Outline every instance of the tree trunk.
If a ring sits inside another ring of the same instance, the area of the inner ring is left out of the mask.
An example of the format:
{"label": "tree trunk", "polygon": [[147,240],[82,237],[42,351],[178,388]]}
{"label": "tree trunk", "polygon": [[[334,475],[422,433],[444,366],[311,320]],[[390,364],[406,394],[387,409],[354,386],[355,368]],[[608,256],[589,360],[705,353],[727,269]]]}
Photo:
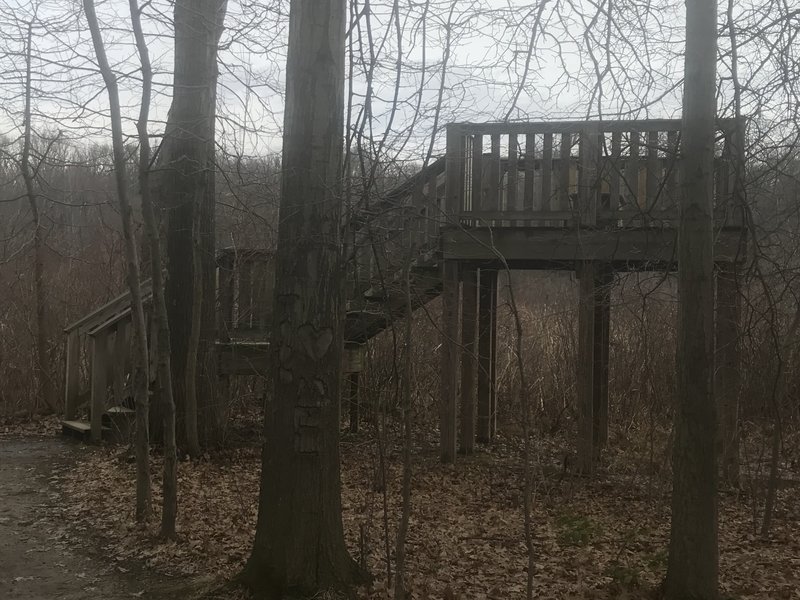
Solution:
{"label": "tree trunk", "polygon": [[[204,432],[205,442],[213,441],[219,433],[219,407],[215,400],[216,372],[213,354],[216,335],[215,312],[215,235],[214,228],[215,120],[218,42],[222,32],[227,0],[176,0],[174,13],[175,33],[175,64],[173,97],[159,159],[160,182],[159,189],[162,206],[167,210],[167,263],[168,275],[165,291],[171,337],[171,369],[178,421],[177,430],[181,435],[195,428],[195,424],[185,425],[185,419],[203,422],[196,427]],[[198,399],[196,414],[187,413],[187,371],[189,361],[196,361]],[[200,298],[194,296],[195,260],[193,233],[198,218],[203,293]],[[191,346],[195,302],[200,302],[200,321],[196,353]]]}
{"label": "tree trunk", "polygon": [[276,266],[272,339],[275,364],[274,401],[265,417],[265,439],[258,521],[253,551],[241,579],[260,594],[277,599],[289,594],[310,595],[332,588],[344,589],[364,576],[347,552],[343,536],[338,435],[338,405],[342,344],[342,286],[339,233],[341,205],[340,188],[343,116],[345,0],[291,1],[283,150],[283,172]]}
{"label": "tree trunk", "polygon": [[678,246],[679,290],[677,369],[677,400],[674,429],[672,519],[665,592],[667,599],[716,599],[718,594],[716,415],[712,384],[713,366],[713,303],[714,291],[713,268],[713,178],[716,107],[716,48],[717,9],[715,0],[692,0],[687,3],[686,19],[687,23],[682,127],[683,153],[681,164],[682,195]]}
{"label": "tree trunk", "polygon": [[[161,265],[160,241],[150,195],[150,146],[148,132],[149,113],[152,85],[152,70],[147,47],[141,24],[141,15],[137,0],[129,0],[129,7],[136,44],[142,68],[142,90],[139,117],[137,121],[137,130],[139,145],[139,160],[138,171],[145,235],[148,244],[153,292],[153,302],[156,314],[163,303],[163,281]],[[137,521],[142,521],[148,517],[152,511],[151,477],[149,459],[150,442],[149,427],[149,393],[143,402],[136,401],[136,433],[135,444],[136,466],[136,507]],[[160,314],[152,315],[158,325]],[[148,366],[151,357],[147,356]]]}
{"label": "tree trunk", "polygon": [[34,229],[33,235],[34,257],[34,281],[36,324],[36,367],[40,396],[49,410],[57,412],[55,388],[53,384],[53,375],[47,349],[49,341],[48,309],[44,279],[44,228],[41,221],[38,197],[35,187],[33,171],[30,162],[32,146],[32,113],[31,109],[32,91],[32,35],[33,27],[31,22],[27,30],[25,58],[26,65],[24,123],[24,139],[20,166],[30,208]]}
{"label": "tree trunk", "polygon": [[[137,412],[137,426],[142,427],[147,417],[148,400],[149,364],[146,324],[140,284],[139,264],[134,236],[132,211],[128,196],[128,183],[126,179],[126,156],[122,132],[122,123],[119,96],[116,77],[108,63],[93,0],[83,0],[84,9],[90,29],[95,52],[108,94],[111,119],[113,156],[116,185],[122,219],[128,286],[130,291],[134,337],[132,357],[134,400]],[[137,481],[137,519],[143,520],[149,512],[149,470],[148,482]],[[137,464],[138,475],[143,476],[144,465]],[[142,460],[142,456],[137,455],[137,461]],[[138,435],[144,435],[141,431]]]}

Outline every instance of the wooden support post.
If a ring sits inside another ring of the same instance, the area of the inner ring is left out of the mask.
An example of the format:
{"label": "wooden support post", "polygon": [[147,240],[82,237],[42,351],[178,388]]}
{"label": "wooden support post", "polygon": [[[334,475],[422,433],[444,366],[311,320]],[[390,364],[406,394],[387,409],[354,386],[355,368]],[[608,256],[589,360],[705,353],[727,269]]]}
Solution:
{"label": "wooden support post", "polygon": [[495,384],[495,362],[497,287],[497,271],[481,269],[479,277],[478,330],[478,387],[477,410],[477,441],[484,443],[490,442],[496,430],[495,418],[496,412],[494,388]]}
{"label": "wooden support post", "polygon": [[457,393],[458,381],[458,322],[459,306],[458,263],[445,260],[442,263],[443,278],[442,301],[441,375],[440,432],[440,451],[442,463],[450,463],[455,460],[456,448]]}
{"label": "wooden support post", "polygon": [[606,446],[608,439],[608,426],[609,404],[608,389],[609,367],[610,302],[610,293],[614,275],[608,268],[604,268],[597,273],[595,285],[594,330],[593,401],[593,443],[595,450],[595,458],[599,457],[601,450]]}
{"label": "wooden support post", "polygon": [[477,292],[477,286],[478,273],[475,267],[464,268],[462,275],[462,314],[461,379],[461,429],[460,452],[464,454],[470,454],[474,451],[475,437],[475,418],[476,414],[475,399],[476,348]]}
{"label": "wooden support post", "polygon": [[234,259],[233,255],[226,255],[220,261],[218,265],[219,297],[219,313],[218,324],[220,341],[229,341],[233,323],[234,289],[235,280],[234,277]]}
{"label": "wooden support post", "polygon": [[595,286],[597,267],[594,261],[583,261],[576,266],[579,280],[579,319],[577,369],[578,438],[577,449],[577,466],[580,473],[591,476],[594,469],[594,446],[593,442],[594,418],[593,414],[594,404],[594,374],[595,300]]}
{"label": "wooden support post", "polygon": [[79,386],[80,370],[80,339],[79,330],[76,328],[69,332],[67,337],[66,346],[65,383],[65,399],[64,420],[73,420],[76,416],[80,385]]}
{"label": "wooden support post", "polygon": [[124,398],[124,391],[127,361],[130,348],[130,321],[122,321],[117,324],[116,334],[114,337],[112,353],[113,371],[113,376],[112,380],[114,396],[114,405],[122,405]]}
{"label": "wooden support post", "polygon": [[719,414],[719,436],[721,477],[730,484],[736,486],[739,482],[739,437],[738,426],[740,371],[740,350],[738,336],[738,325],[740,309],[740,297],[735,268],[731,263],[719,263],[717,267],[716,311],[715,326],[716,339],[714,381],[715,393]]}
{"label": "wooden support post", "polygon": [[357,434],[359,430],[360,413],[359,382],[359,372],[352,372],[347,374],[348,386],[349,429],[350,433]]}
{"label": "wooden support post", "polygon": [[100,442],[102,430],[102,416],[104,411],[107,391],[108,355],[108,333],[105,329],[95,334],[92,338],[91,383],[91,394],[90,415],[91,437],[92,442]]}

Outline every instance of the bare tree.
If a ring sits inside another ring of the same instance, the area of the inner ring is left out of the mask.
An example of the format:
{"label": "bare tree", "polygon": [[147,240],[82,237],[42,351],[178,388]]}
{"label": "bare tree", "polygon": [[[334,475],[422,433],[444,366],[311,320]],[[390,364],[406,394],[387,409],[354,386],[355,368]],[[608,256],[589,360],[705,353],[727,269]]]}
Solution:
{"label": "bare tree", "polygon": [[716,129],[716,80],[717,12],[716,0],[698,0],[686,4],[686,42],[683,102],[680,220],[678,241],[679,295],[677,367],[677,404],[674,429],[674,462],[672,516],[668,567],[665,585],[666,597],[672,600],[691,598],[714,600],[718,594],[717,477],[715,434],[717,423],[712,386],[714,329],[713,230],[714,148]]}
{"label": "bare tree", "polygon": [[127,283],[131,298],[132,319],[134,330],[133,353],[133,394],[137,412],[137,423],[140,427],[137,434],[137,490],[136,511],[137,519],[142,521],[149,513],[151,507],[148,456],[147,450],[149,443],[147,432],[148,406],[149,362],[146,323],[140,280],[139,262],[134,233],[133,214],[128,195],[127,168],[117,79],[108,61],[93,0],[83,0],[83,6],[91,33],[96,58],[107,90],[111,120],[113,155],[117,196],[120,204],[125,245]]}

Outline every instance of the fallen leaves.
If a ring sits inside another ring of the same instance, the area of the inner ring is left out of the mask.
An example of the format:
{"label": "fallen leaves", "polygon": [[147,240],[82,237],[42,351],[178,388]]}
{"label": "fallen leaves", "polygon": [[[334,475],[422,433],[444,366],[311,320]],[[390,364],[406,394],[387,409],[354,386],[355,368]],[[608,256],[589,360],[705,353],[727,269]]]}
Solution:
{"label": "fallen leaves", "polygon": [[[566,474],[558,467],[564,440],[540,442],[536,493],[533,506],[535,573],[535,596],[542,599],[589,598],[649,598],[664,576],[669,523],[669,482],[618,467],[626,462],[620,451],[612,452],[607,463],[619,469],[588,480]],[[229,579],[243,567],[254,538],[261,455],[256,447],[224,451],[209,459],[179,464],[179,542],[163,542],[157,539],[155,522],[142,527],[133,524],[134,466],[117,458],[117,450],[100,448],[89,450],[64,478],[65,510],[77,535],[94,535],[105,551],[124,570],[129,561],[140,561],[163,574],[185,576],[205,573]],[[435,600],[446,598],[500,600],[525,597],[527,554],[523,535],[521,470],[516,441],[500,439],[494,447],[460,459],[455,466],[442,465],[430,447],[415,447],[411,521],[407,542],[407,587],[415,598]],[[782,517],[769,541],[753,535],[751,508],[745,496],[722,495],[720,510],[720,557],[722,593],[739,598],[797,598],[800,569],[799,514],[784,492],[780,509]],[[370,440],[358,439],[342,443],[343,521],[350,552],[370,569],[377,581],[359,594],[365,598],[392,598],[387,580],[387,550],[384,527],[388,527],[388,554],[391,559],[400,511],[401,462],[399,448],[388,448],[385,484],[388,513],[384,522],[383,493],[375,483],[375,446]],[[160,459],[154,456],[152,473],[160,473]],[[153,481],[157,507],[160,481]]]}

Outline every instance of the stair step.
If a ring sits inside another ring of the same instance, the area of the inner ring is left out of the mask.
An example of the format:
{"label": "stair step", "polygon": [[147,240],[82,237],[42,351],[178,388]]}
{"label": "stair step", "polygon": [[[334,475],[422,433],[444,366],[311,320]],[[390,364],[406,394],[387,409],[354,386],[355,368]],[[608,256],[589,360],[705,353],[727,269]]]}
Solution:
{"label": "stair step", "polygon": [[[88,421],[78,420],[66,420],[62,422],[62,433],[83,440],[88,440],[91,436],[91,425]],[[103,426],[101,429],[101,436],[105,435],[110,431],[110,427]]]}

